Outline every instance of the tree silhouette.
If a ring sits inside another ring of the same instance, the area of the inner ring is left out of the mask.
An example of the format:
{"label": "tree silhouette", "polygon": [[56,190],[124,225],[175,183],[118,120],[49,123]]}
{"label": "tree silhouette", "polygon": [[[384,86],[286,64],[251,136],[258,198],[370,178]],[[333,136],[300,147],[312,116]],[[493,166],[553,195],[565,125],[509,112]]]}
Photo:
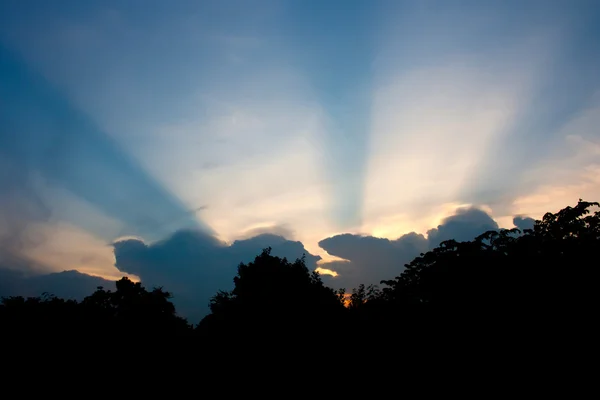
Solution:
{"label": "tree silhouette", "polygon": [[568,207],[555,214],[546,213],[541,221],[536,221],[534,229],[521,232],[517,229],[486,232],[470,242],[445,241],[438,247],[407,264],[404,272],[393,280],[382,281],[387,287],[383,289],[381,297],[393,310],[395,319],[400,313],[409,314],[417,310],[420,318],[436,319],[441,323],[492,323],[500,325],[543,326],[561,321],[572,321],[575,314],[597,303],[597,281],[595,267],[600,236],[600,211],[590,214],[590,207],[598,207],[598,203],[580,201],[575,207]]}
{"label": "tree silhouette", "polygon": [[137,336],[155,336],[191,333],[191,327],[185,319],[177,316],[174,305],[169,301],[171,295],[160,288],[147,291],[139,282],[135,283],[125,277],[116,282],[116,291],[105,290],[101,287],[81,302],[60,299],[46,294],[40,298],[36,297],[29,298],[17,297],[4,298],[0,307],[0,319],[3,323],[3,333],[18,335],[34,332],[39,335],[76,334],[100,336],[115,334]]}
{"label": "tree silhouette", "polygon": [[356,310],[361,309],[365,307],[366,303],[370,301],[375,301],[379,297],[380,293],[378,287],[374,285],[365,286],[365,284],[360,284],[358,288],[353,289],[348,302],[347,307],[351,310]]}
{"label": "tree silhouette", "polygon": [[41,297],[34,297],[26,298],[19,296],[3,298],[0,307],[0,329],[3,336],[8,337],[37,337],[63,335],[77,332],[78,322],[82,315],[76,301],[57,298],[45,292]]}
{"label": "tree silhouette", "polygon": [[149,334],[158,335],[184,333],[190,328],[186,320],[176,315],[175,306],[170,302],[171,294],[158,288],[148,291],[138,282],[133,282],[125,277],[116,282],[116,291],[106,291],[100,288],[94,293],[83,300],[81,304],[88,313],[98,316],[96,329],[100,330],[104,329],[117,330],[134,334]]}
{"label": "tree silhouette", "polygon": [[237,274],[234,278],[234,288],[231,292],[219,291],[210,301],[211,313],[201,321],[198,328],[201,333],[223,335],[229,332],[270,333],[289,331],[308,333],[317,329],[327,329],[344,310],[343,305],[335,291],[325,286],[317,272],[309,272],[305,264],[304,257],[291,263],[287,259],[271,256],[271,248],[267,248],[249,264],[239,264]]}

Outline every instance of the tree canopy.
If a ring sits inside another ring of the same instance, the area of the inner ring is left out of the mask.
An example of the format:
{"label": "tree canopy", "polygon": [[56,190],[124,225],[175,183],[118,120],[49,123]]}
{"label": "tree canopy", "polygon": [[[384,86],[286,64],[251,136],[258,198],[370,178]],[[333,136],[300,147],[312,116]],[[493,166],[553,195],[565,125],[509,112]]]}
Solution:
{"label": "tree canopy", "polygon": [[148,291],[138,282],[133,282],[125,277],[116,282],[116,291],[105,290],[101,287],[80,302],[61,299],[47,293],[40,297],[23,298],[19,296],[3,298],[0,308],[0,318],[3,334],[19,335],[35,333],[39,335],[109,335],[118,334],[126,340],[129,334],[133,339],[142,336],[155,336],[191,333],[192,328],[185,319],[176,315],[175,307],[170,301],[171,294],[159,288]]}
{"label": "tree canopy", "polygon": [[290,262],[286,259],[271,255],[271,249],[267,248],[251,262],[247,264],[241,263],[238,267],[238,272],[234,279],[234,289],[229,292],[221,291],[210,300],[211,314],[203,320],[199,327],[208,331],[217,331],[221,334],[243,331],[259,333],[294,330],[296,332],[319,328],[329,325],[343,310],[343,301],[334,290],[325,286],[317,272],[310,272],[306,266],[303,258]]}

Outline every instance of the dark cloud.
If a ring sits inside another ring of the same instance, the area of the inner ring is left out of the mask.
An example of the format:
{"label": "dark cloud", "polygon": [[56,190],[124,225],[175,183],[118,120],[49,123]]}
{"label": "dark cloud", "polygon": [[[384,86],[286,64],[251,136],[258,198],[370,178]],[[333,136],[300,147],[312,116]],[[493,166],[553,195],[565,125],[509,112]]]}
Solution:
{"label": "dark cloud", "polygon": [[428,231],[427,233],[430,248],[437,247],[442,241],[453,239],[459,241],[470,241],[482,233],[491,230],[495,230],[499,229],[498,224],[485,212],[476,208],[464,208],[458,210],[455,215],[445,218],[439,226]]}
{"label": "dark cloud", "polygon": [[529,217],[517,216],[513,218],[513,224],[522,231],[526,229],[533,229],[533,227],[535,223],[535,219]]}
{"label": "dark cloud", "polygon": [[320,241],[318,245],[332,255],[348,260],[322,264],[322,267],[336,271],[339,275],[335,279],[325,278],[331,284],[335,283],[335,287],[345,287],[349,289],[361,283],[377,283],[381,280],[397,276],[401,271],[403,266],[422,252],[427,250],[428,243],[424,236],[412,232],[394,240],[373,237],[348,234],[337,235]]}
{"label": "dark cloud", "polygon": [[323,240],[318,245],[330,254],[347,260],[321,264],[321,267],[338,272],[338,277],[324,277],[327,283],[337,288],[342,287],[349,289],[356,287],[361,283],[370,284],[378,284],[381,280],[393,278],[401,273],[405,265],[411,261],[420,254],[438,246],[443,240],[454,239],[460,241],[471,240],[485,231],[498,229],[498,224],[485,212],[476,208],[458,209],[456,214],[444,219],[437,228],[430,229],[427,233],[427,237],[413,232],[406,234],[395,240],[348,234],[337,235]]}
{"label": "dark cloud", "polygon": [[229,245],[204,232],[191,230],[183,230],[177,232],[165,240],[148,245],[139,240],[129,239],[113,243],[116,260],[116,267],[121,271],[139,276],[147,287],[163,286],[175,295],[173,300],[181,314],[189,318],[191,322],[198,322],[200,318],[208,312],[208,300],[220,289],[231,290],[239,262],[251,262],[264,248],[271,247],[274,255],[294,260],[305,254],[308,268],[314,270],[320,257],[309,254],[301,242],[290,241],[281,236],[270,234],[264,234],[247,239],[236,241]]}
{"label": "dark cloud", "polygon": [[88,275],[74,270],[57,273],[31,275],[24,271],[0,268],[0,296],[4,297],[11,296],[20,296],[29,297],[40,296],[45,292],[61,298],[81,300],[95,291],[99,285],[107,289],[115,289],[115,282],[98,277]]}

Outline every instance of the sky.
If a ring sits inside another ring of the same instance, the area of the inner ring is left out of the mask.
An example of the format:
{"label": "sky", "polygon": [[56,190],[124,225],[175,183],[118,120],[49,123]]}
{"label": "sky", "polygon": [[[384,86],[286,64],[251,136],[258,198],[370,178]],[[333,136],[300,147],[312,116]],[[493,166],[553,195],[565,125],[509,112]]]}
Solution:
{"label": "sky", "polygon": [[238,262],[248,262],[265,247],[272,246],[274,254],[294,258],[307,254],[308,267],[320,269],[328,285],[350,288],[395,277],[412,258],[447,239],[469,240],[488,229],[528,227],[545,213],[600,197],[600,4],[593,0],[495,1],[439,0],[407,1],[347,0],[157,1],[3,0],[0,4],[0,257],[1,293],[32,293],[47,288],[65,296],[75,296],[125,276],[174,291],[176,305],[193,318],[200,318],[212,293],[231,286]]}

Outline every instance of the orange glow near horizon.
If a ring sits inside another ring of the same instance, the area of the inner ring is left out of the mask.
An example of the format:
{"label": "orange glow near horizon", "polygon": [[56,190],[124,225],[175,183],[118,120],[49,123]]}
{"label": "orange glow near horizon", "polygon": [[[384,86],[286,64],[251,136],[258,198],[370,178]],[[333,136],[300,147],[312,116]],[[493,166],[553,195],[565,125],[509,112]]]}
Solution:
{"label": "orange glow near horizon", "polygon": [[326,268],[318,267],[317,267],[315,271],[322,275],[329,275],[335,277],[337,277],[339,274],[335,271]]}

